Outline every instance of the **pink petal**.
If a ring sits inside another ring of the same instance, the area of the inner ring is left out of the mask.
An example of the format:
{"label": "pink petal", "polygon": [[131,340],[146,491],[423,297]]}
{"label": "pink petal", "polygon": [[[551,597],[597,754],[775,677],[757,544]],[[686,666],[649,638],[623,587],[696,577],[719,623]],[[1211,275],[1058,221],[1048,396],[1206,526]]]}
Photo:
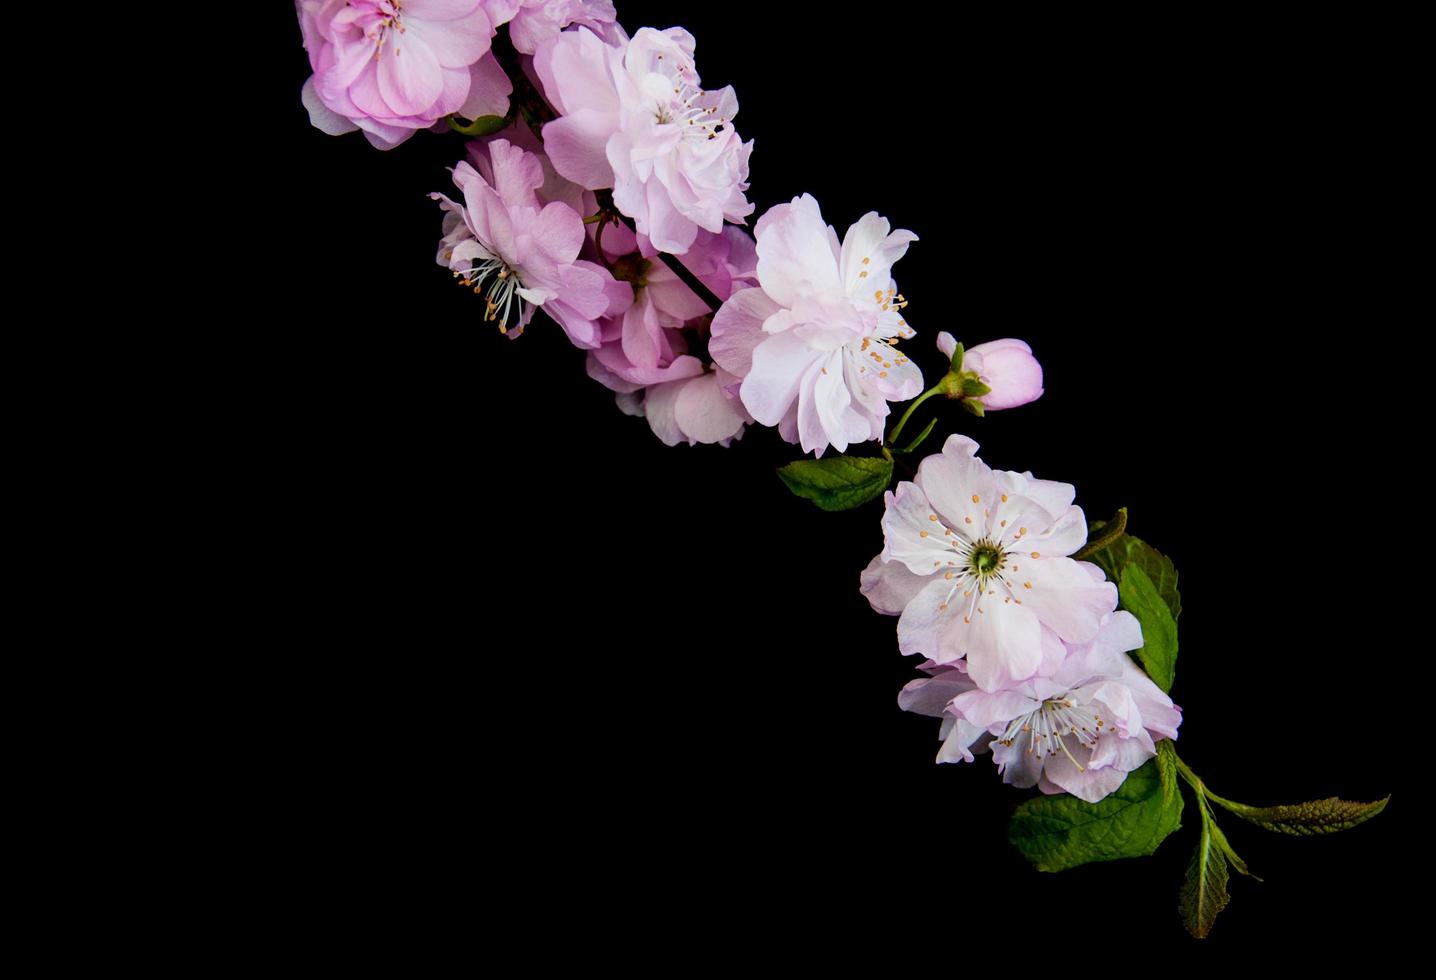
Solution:
{"label": "pink petal", "polygon": [[622,350],[624,355],[636,368],[656,368],[659,359],[661,326],[655,309],[649,301],[636,302],[623,316]]}
{"label": "pink petal", "polygon": [[647,389],[645,397],[645,412],[652,430],[657,437],[668,446],[675,446],[686,440],[685,433],[678,423],[676,409],[676,403],[682,388],[689,382],[685,380],[663,383],[651,386]]}
{"label": "pink petal", "polygon": [[826,295],[840,294],[842,289],[832,248],[831,231],[824,222],[817,201],[805,193],[788,204],[775,206],[760,218],[756,226],[759,280],[766,292],[781,306],[791,308],[803,292],[815,292]]}
{"label": "pink petal", "polygon": [[495,138],[487,144],[490,174],[489,183],[508,206],[539,207],[535,191],[544,183],[544,175],[540,160],[537,156],[501,138]]}
{"label": "pink petal", "polygon": [[308,112],[311,125],[329,135],[340,135],[359,129],[352,121],[328,108],[320,99],[316,90],[313,75],[304,84],[301,91],[301,101]]}
{"label": "pink petal", "polygon": [[748,419],[740,401],[725,395],[715,374],[709,373],[684,382],[674,406],[678,425],[690,441],[706,444],[718,443],[734,437],[741,432]]}
{"label": "pink petal", "polygon": [[[534,244],[554,261],[563,264],[570,264],[576,259],[585,239],[585,232],[581,216],[564,204],[556,202],[547,205],[539,213],[529,228]],[[538,162],[534,159],[535,168]]]}
{"label": "pink petal", "polygon": [[571,116],[585,110],[592,110],[600,114],[616,115],[620,107],[618,95],[610,69],[610,49],[590,31],[582,29],[559,34],[538,45],[534,53],[534,67],[548,100],[561,115]]}
{"label": "pink petal", "polygon": [[860,575],[860,591],[866,596],[874,610],[885,615],[900,615],[909,601],[930,581],[929,577],[915,574],[901,561],[885,561],[881,554],[873,559]]}
{"label": "pink petal", "polygon": [[779,308],[761,288],[750,288],[737,291],[725,302],[714,317],[709,344],[709,352],[715,362],[737,377],[743,378],[751,371],[753,349],[766,338],[762,325],[767,318],[777,312]]}
{"label": "pink petal", "polygon": [[444,67],[465,68],[480,60],[489,52],[491,39],[495,31],[482,7],[473,4],[469,11],[442,17],[417,11],[413,0],[409,0],[406,6],[406,31],[402,38],[420,37],[432,51],[438,63]]}
{"label": "pink petal", "polygon": [[443,75],[441,67],[428,45],[416,36],[391,34],[389,42],[384,45],[380,55],[378,75],[379,90],[385,102],[399,115],[418,115],[431,107],[443,91]]}
{"label": "pink petal", "polygon": [[770,336],[754,348],[750,373],[744,378],[740,391],[744,405],[759,423],[770,426],[778,424],[797,400],[800,386],[806,371],[825,354],[811,350],[807,344],[790,331]]}
{"label": "pink petal", "polygon": [[589,109],[583,109],[545,124],[542,131],[546,151],[556,171],[564,177],[590,190],[614,187],[614,174],[607,157],[606,142],[618,129],[618,116],[614,113],[607,113]]}
{"label": "pink petal", "polygon": [[663,184],[656,180],[650,180],[646,186],[647,208],[646,222],[634,214],[639,231],[648,235],[654,247],[661,251],[676,255],[684,255],[695,242],[699,226],[677,210]]}
{"label": "pink petal", "polygon": [[470,87],[464,102],[455,111],[464,118],[473,119],[488,115],[506,116],[510,107],[509,99],[513,90],[513,84],[491,53],[487,54],[470,67]]}

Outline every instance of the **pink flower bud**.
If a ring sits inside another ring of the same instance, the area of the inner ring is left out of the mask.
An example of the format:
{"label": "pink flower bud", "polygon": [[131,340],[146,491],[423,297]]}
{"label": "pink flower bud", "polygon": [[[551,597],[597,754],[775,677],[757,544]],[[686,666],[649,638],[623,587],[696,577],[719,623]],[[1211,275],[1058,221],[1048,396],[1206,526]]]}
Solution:
{"label": "pink flower bud", "polygon": [[1030,347],[1023,341],[1015,339],[1002,339],[971,347],[966,350],[963,366],[964,373],[973,372],[993,390],[978,399],[986,410],[997,410],[1017,407],[1034,401],[1043,394],[1043,375],[1041,365],[1032,355]]}

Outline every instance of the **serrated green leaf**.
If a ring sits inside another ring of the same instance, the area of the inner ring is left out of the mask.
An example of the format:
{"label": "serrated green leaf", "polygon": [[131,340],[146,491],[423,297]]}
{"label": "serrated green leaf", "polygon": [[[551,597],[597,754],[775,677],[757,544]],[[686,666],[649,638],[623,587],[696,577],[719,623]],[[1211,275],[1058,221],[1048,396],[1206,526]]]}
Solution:
{"label": "serrated green leaf", "polygon": [[1177,572],[1171,560],[1150,545],[1130,534],[1125,533],[1109,545],[1087,556],[1086,560],[1092,561],[1102,569],[1109,579],[1120,586],[1122,569],[1131,566],[1140,567],[1156,587],[1157,591],[1170,610],[1173,620],[1180,619],[1181,604]]}
{"label": "serrated green leaf", "polygon": [[1139,564],[1130,563],[1121,570],[1118,584],[1121,607],[1137,618],[1141,625],[1144,645],[1133,653],[1154,683],[1164,692],[1169,692],[1172,686],[1178,650],[1177,626],[1170,609],[1151,579]]}
{"label": "serrated green leaf", "polygon": [[824,459],[795,461],[779,468],[778,475],[794,495],[811,500],[821,509],[835,511],[852,509],[882,494],[892,479],[893,465],[891,459],[883,457],[859,457],[837,456]]}
{"label": "serrated green leaf", "polygon": [[1368,803],[1348,801],[1333,797],[1299,804],[1264,807],[1254,807],[1208,795],[1213,801],[1241,817],[1270,831],[1292,835],[1309,836],[1333,833],[1352,828],[1382,812],[1389,801],[1390,796]]}
{"label": "serrated green leaf", "polygon": [[1169,803],[1177,790],[1177,782],[1178,772],[1176,762],[1176,753],[1172,742],[1168,739],[1163,739],[1157,743],[1157,751],[1156,762],[1159,774],[1164,803]]}
{"label": "serrated green leaf", "polygon": [[1197,938],[1204,938],[1208,935],[1217,916],[1229,902],[1227,886],[1229,875],[1226,858],[1212,833],[1214,825],[1204,811],[1200,838],[1179,894],[1179,910],[1189,934]]}
{"label": "serrated green leaf", "polygon": [[1119,509],[1111,521],[1094,521],[1089,526],[1088,543],[1071,556],[1075,560],[1086,560],[1095,553],[1111,545],[1124,534],[1128,516],[1127,508],[1123,507]]}
{"label": "serrated green leaf", "polygon": [[1179,793],[1164,802],[1157,768],[1151,761],[1129,774],[1118,789],[1094,805],[1067,794],[1039,797],[1019,805],[1009,825],[1009,839],[1039,871],[1055,872],[1092,862],[1150,855],[1166,837],[1181,826],[1182,799]]}

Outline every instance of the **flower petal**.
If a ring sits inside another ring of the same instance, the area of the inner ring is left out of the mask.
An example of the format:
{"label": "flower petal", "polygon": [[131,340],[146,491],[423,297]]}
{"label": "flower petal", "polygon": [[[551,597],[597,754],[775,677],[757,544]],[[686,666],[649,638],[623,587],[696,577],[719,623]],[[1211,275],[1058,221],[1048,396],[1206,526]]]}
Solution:
{"label": "flower petal", "polygon": [[684,382],[676,401],[675,410],[678,425],[689,441],[705,444],[719,443],[737,436],[750,419],[740,401],[725,394],[716,374],[710,372]]}
{"label": "flower petal", "polygon": [[1075,561],[1066,557],[1043,557],[1035,560],[1028,556],[1021,561],[1020,572],[1024,587],[1019,590],[1025,607],[1069,644],[1089,642],[1094,638],[1103,619],[1116,608],[1117,590],[1113,583],[1095,581],[1087,569],[1090,563]]}
{"label": "flower petal", "polygon": [[885,615],[900,615],[906,605],[930,580],[930,576],[915,575],[902,561],[885,561],[881,554],[873,559],[860,575],[860,590],[867,598],[874,610]]}
{"label": "flower petal", "polygon": [[740,391],[743,403],[755,420],[764,425],[777,425],[787,414],[798,398],[799,390],[808,369],[824,356],[823,352],[813,350],[791,330],[765,337],[753,350],[751,370],[743,380]]}
{"label": "flower petal", "polygon": [[751,371],[753,349],[768,336],[763,332],[763,322],[779,310],[778,306],[761,288],[749,288],[736,291],[720,308],[713,319],[709,344],[709,354],[717,364],[740,379]]}
{"label": "flower petal", "polygon": [[941,453],[928,456],[920,465],[916,481],[924,490],[935,509],[955,532],[975,541],[986,534],[990,510],[997,495],[992,471],[976,454],[979,445],[967,437],[954,434],[947,439]]}
{"label": "flower petal", "polygon": [[395,37],[381,48],[378,70],[379,91],[385,101],[398,115],[417,115],[425,112],[437,101],[443,90],[443,74],[442,69],[429,46],[418,36],[406,36],[401,39]]}
{"label": "flower petal", "polygon": [[545,124],[542,131],[545,150],[556,171],[562,176],[586,189],[593,190],[613,187],[615,179],[606,151],[607,142],[619,127],[617,114],[588,109],[582,109]]}
{"label": "flower petal", "polygon": [[929,577],[940,569],[954,566],[958,557],[952,539],[940,521],[934,521],[931,505],[921,487],[914,483],[904,481],[899,483],[896,492],[888,491],[885,496],[885,510],[882,521],[884,548],[880,556],[885,561],[902,563],[915,575]]}
{"label": "flower petal", "polygon": [[835,297],[843,292],[830,241],[831,231],[824,222],[817,201],[810,195],[804,194],[790,203],[773,207],[756,224],[759,281],[764,289],[780,306],[791,307],[800,295],[811,292]]}

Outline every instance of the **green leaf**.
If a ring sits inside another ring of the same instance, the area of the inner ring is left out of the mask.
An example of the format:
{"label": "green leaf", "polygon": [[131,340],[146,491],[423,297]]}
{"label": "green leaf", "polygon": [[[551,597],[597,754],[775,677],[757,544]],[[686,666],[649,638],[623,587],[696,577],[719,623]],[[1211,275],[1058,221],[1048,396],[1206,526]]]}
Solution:
{"label": "green leaf", "polygon": [[1119,789],[1093,805],[1067,794],[1039,797],[1019,805],[1009,825],[1009,839],[1039,871],[1056,872],[1091,862],[1143,856],[1153,853],[1162,840],[1179,828],[1183,802],[1180,793],[1172,796],[1169,803],[1163,799],[1160,777],[1152,761],[1129,774]]}
{"label": "green leaf", "polygon": [[953,355],[950,360],[950,368],[951,372],[961,374],[965,353],[965,348],[963,344],[959,342],[955,344]]}
{"label": "green leaf", "polygon": [[1178,772],[1176,762],[1176,753],[1172,742],[1167,739],[1163,739],[1157,743],[1157,751],[1156,762],[1159,774],[1164,803],[1169,804],[1177,789],[1177,780]]}
{"label": "green leaf", "polygon": [[962,407],[972,414],[978,417],[985,417],[985,409],[980,401],[969,399],[962,399],[959,403]]}
{"label": "green leaf", "polygon": [[1181,611],[1181,599],[1178,589],[1177,572],[1171,560],[1154,548],[1135,536],[1125,533],[1108,545],[1086,557],[1100,567],[1110,580],[1120,585],[1123,569],[1132,566],[1140,567],[1154,585],[1171,612],[1173,620],[1179,619]]}
{"label": "green leaf", "polygon": [[1097,552],[1110,546],[1125,533],[1128,515],[1127,508],[1119,508],[1113,519],[1105,522],[1096,521],[1089,525],[1089,534],[1088,543],[1071,557],[1075,560],[1085,560]]}
{"label": "green leaf", "polygon": [[1333,833],[1352,828],[1383,812],[1391,796],[1367,803],[1348,801],[1333,797],[1299,804],[1267,807],[1253,807],[1209,795],[1212,801],[1249,821],[1270,831],[1292,835],[1309,836]]}
{"label": "green leaf", "polygon": [[503,116],[491,115],[481,116],[468,123],[462,123],[457,115],[451,115],[446,117],[449,124],[452,129],[464,135],[476,137],[485,137],[503,130],[508,124],[508,119]]}
{"label": "green leaf", "polygon": [[778,475],[794,495],[811,500],[821,509],[835,511],[852,509],[882,494],[892,479],[893,465],[891,459],[884,457],[859,457],[837,456],[825,459],[796,461],[779,468]]}
{"label": "green leaf", "polygon": [[1169,607],[1151,579],[1139,564],[1130,563],[1121,571],[1118,586],[1121,607],[1137,618],[1141,625],[1144,645],[1134,653],[1154,683],[1164,692],[1169,692],[1172,686],[1178,650],[1177,624]]}
{"label": "green leaf", "polygon": [[1204,938],[1208,935],[1217,916],[1229,902],[1227,887],[1229,876],[1226,857],[1212,832],[1216,827],[1203,807],[1202,833],[1179,894],[1179,911],[1190,934],[1197,938]]}
{"label": "green leaf", "polygon": [[1263,880],[1251,872],[1243,860],[1235,853],[1224,834],[1216,823],[1215,819],[1209,814],[1208,818],[1214,842],[1222,852],[1232,867],[1240,873],[1259,881]]}

